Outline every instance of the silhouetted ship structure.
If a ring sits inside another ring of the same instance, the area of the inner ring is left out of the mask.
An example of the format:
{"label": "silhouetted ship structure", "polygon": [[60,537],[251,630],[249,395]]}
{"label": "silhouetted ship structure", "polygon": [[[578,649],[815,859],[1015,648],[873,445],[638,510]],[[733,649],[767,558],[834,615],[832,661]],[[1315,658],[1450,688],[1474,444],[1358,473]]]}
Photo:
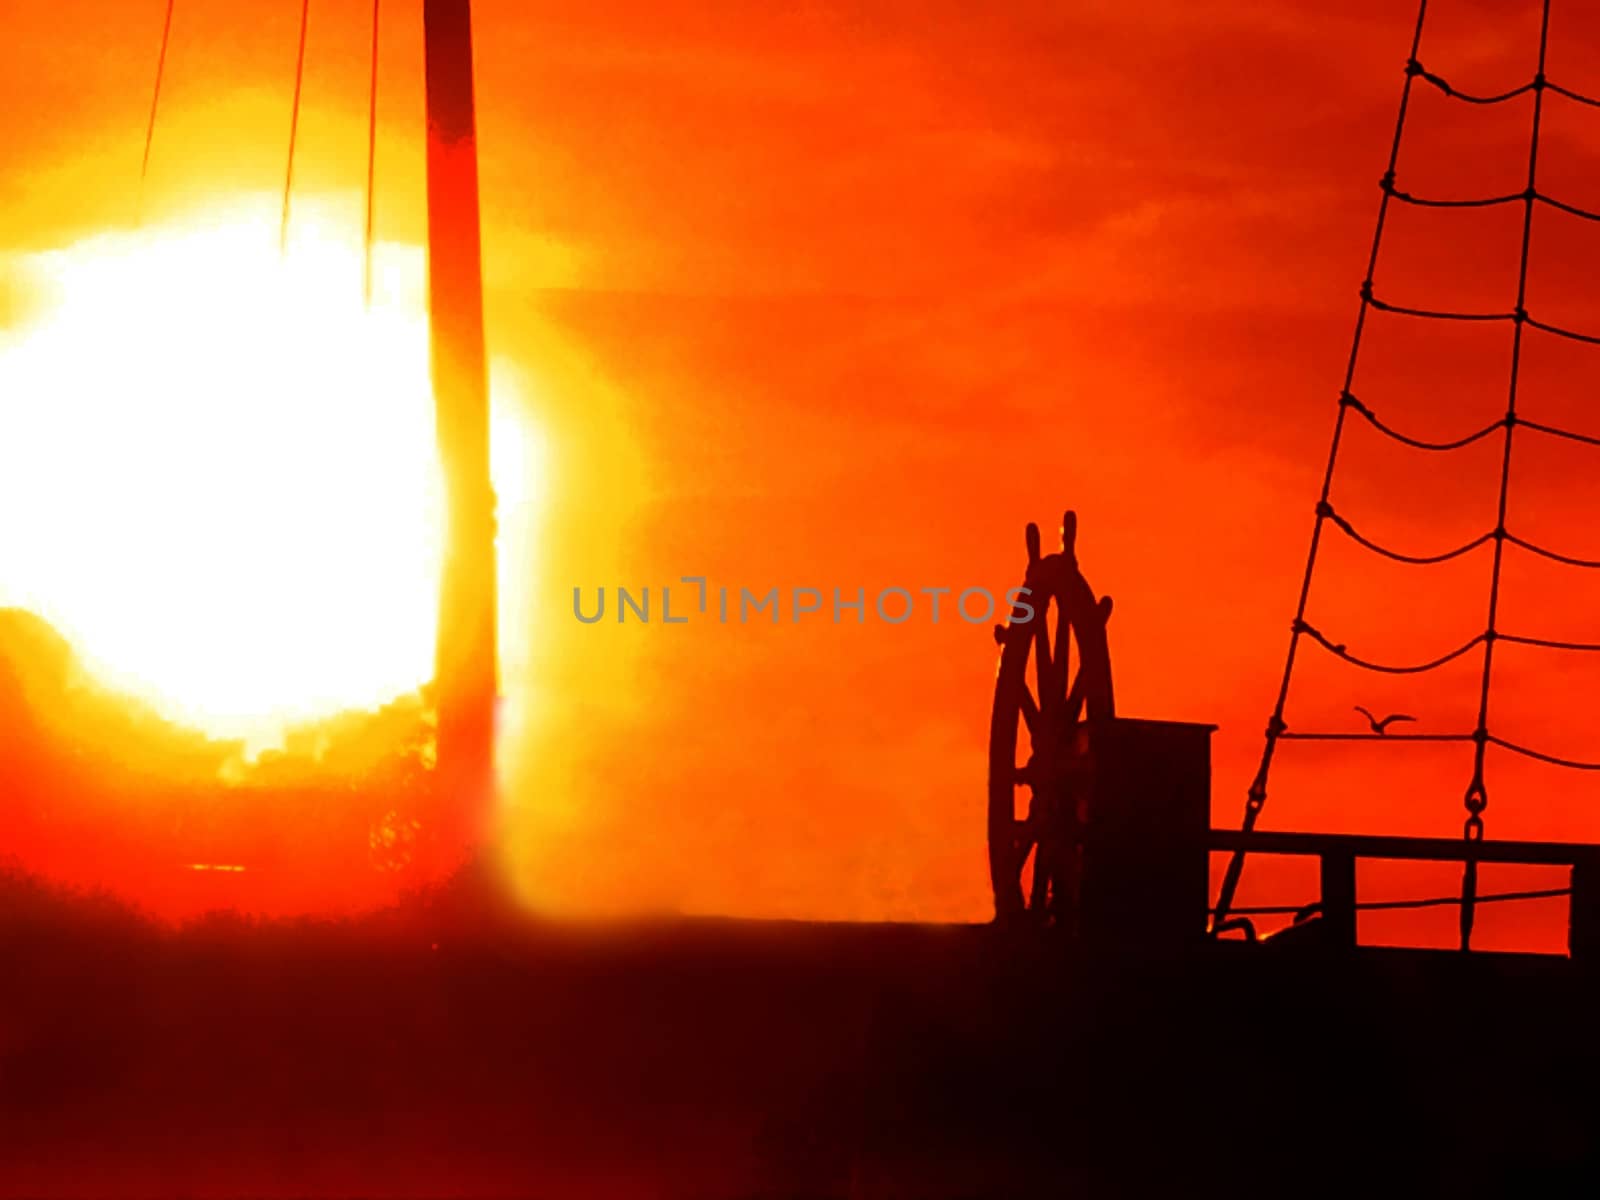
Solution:
{"label": "silhouetted ship structure", "polygon": [[[1045,930],[1082,950],[1121,957],[1181,955],[1236,932],[1247,942],[1330,954],[1355,949],[1357,910],[1417,906],[1418,900],[1357,902],[1356,863],[1364,859],[1462,864],[1462,951],[1469,950],[1474,903],[1570,896],[1569,953],[1575,963],[1600,966],[1600,844],[1285,832],[1237,831],[1210,829],[1209,725],[1123,718],[1115,713],[1107,632],[1111,597],[1096,598],[1076,562],[1076,514],[1064,515],[1060,552],[1041,556],[1038,526],[1026,527],[1027,567],[1022,586],[1033,613],[994,630],[1001,650],[990,729],[988,849],[997,925]],[[1303,903],[1248,909],[1209,906],[1209,857],[1215,851],[1231,854],[1223,895],[1230,896],[1245,854],[1307,856],[1318,863],[1319,895]],[[1481,863],[1566,867],[1572,876],[1569,887],[1477,896],[1475,866]],[[1293,915],[1292,924],[1269,938],[1258,939],[1250,914]],[[1273,726],[1279,739],[1288,733],[1279,712]],[[1016,809],[1020,789],[1027,793],[1023,816]],[[1375,723],[1371,738],[1391,737]]]}
{"label": "silhouetted ship structure", "polygon": [[[1208,726],[1126,721],[1115,714],[1106,633],[1110,599],[1097,601],[1076,564],[1076,516],[1065,515],[1060,552],[1041,556],[1038,527],[1028,526],[1026,584],[1041,611],[1032,621],[995,630],[1002,648],[990,734],[989,854],[997,920],[1049,925],[1087,945],[1172,950],[1233,935],[1257,941],[1252,915],[1292,913],[1293,922],[1270,941],[1334,953],[1355,947],[1357,911],[1454,902],[1459,909],[1459,949],[1469,951],[1477,912],[1482,903],[1569,896],[1568,952],[1576,965],[1600,963],[1600,845],[1489,840],[1484,831],[1490,791],[1485,756],[1490,745],[1561,767],[1600,771],[1600,763],[1563,758],[1501,737],[1490,722],[1496,645],[1507,642],[1572,652],[1598,652],[1600,645],[1507,632],[1499,610],[1506,545],[1578,568],[1600,567],[1518,536],[1506,528],[1514,444],[1518,430],[1600,446],[1600,436],[1532,421],[1519,410],[1523,339],[1536,334],[1600,344],[1600,337],[1554,325],[1529,310],[1528,260],[1535,211],[1542,205],[1600,218],[1541,191],[1538,170],[1543,108],[1550,92],[1596,107],[1597,102],[1546,77],[1550,5],[1543,4],[1537,69],[1532,81],[1495,96],[1466,93],[1420,63],[1426,3],[1419,11],[1353,338],[1285,668],[1240,832],[1209,830]],[[1473,752],[1461,839],[1257,832],[1276,748],[1294,739],[1402,745],[1418,741],[1467,743]],[[1420,663],[1378,662],[1361,657],[1308,621],[1308,600],[1323,538],[1333,527],[1378,556],[1418,566],[1446,562],[1486,545],[1493,553],[1484,629],[1450,652]],[[1358,417],[1389,439],[1422,453],[1445,453],[1497,435],[1502,446],[1496,525],[1461,547],[1428,556],[1405,555],[1360,534],[1329,501],[1346,425]],[[1509,326],[1511,352],[1505,415],[1465,439],[1449,442],[1393,429],[1353,392],[1364,331],[1377,314],[1424,321],[1468,321]],[[1386,216],[1395,204],[1427,208],[1519,206],[1523,215],[1516,297],[1504,312],[1462,312],[1398,305],[1374,293]],[[1482,666],[1475,728],[1457,733],[1413,733],[1393,728],[1409,715],[1367,716],[1370,733],[1290,729],[1284,715],[1297,656],[1309,641],[1356,668],[1393,675],[1419,675],[1477,651]],[[1477,106],[1521,101],[1532,107],[1526,188],[1508,195],[1457,198],[1417,196],[1396,185],[1408,107],[1419,84]],[[1356,863],[1378,859],[1456,863],[1462,870],[1456,897],[1358,902]],[[1245,909],[1234,903],[1248,854],[1307,856],[1318,863],[1318,894],[1301,904]],[[1515,893],[1480,894],[1479,866],[1487,863],[1567,868],[1568,886]],[[1208,906],[1207,858],[1212,851],[1229,855],[1215,907]],[[1019,725],[1026,731],[1027,759],[1016,762]],[[1015,792],[1027,788],[1026,813],[1017,815]],[[1077,647],[1077,672],[1069,677],[1072,645]]]}
{"label": "silhouetted ship structure", "polygon": [[[1210,725],[1130,719],[1116,712],[1109,645],[1110,599],[1095,596],[1077,562],[1077,519],[1069,512],[1052,551],[1027,527],[1025,580],[1035,617],[999,627],[988,763],[987,843],[994,926],[932,927],[700,921],[584,932],[428,905],[342,925],[156,934],[30,891],[0,907],[0,936],[11,978],[32,981],[25,1000],[4,994],[0,1125],[22,1130],[0,1190],[53,1191],[68,1160],[105,1195],[186,1192],[890,1196],[1136,1195],[1190,1193],[1496,1195],[1600,1177],[1599,846],[1484,838],[1489,685],[1497,626],[1468,644],[1484,652],[1484,687],[1462,840],[1257,831],[1274,747],[1295,735],[1282,718],[1295,651],[1309,638],[1347,654],[1307,623],[1303,588],[1287,667],[1242,831],[1210,827]],[[441,624],[441,675],[461,657],[476,663],[440,701],[457,704],[470,778],[487,729],[485,535],[493,531],[476,406],[480,350],[435,359],[456,370],[465,416],[441,436],[469,442],[452,535],[468,546],[462,622]],[[1356,865],[1366,859],[1445,861],[1462,866],[1460,951],[1358,947]],[[1570,869],[1569,958],[1470,950],[1480,863],[1550,864]],[[1311,857],[1320,881],[1283,933],[1260,940],[1234,895],[1245,854]],[[1419,64],[1420,14],[1405,81],[1458,92]],[[1379,213],[1408,198],[1394,186],[1404,102]],[[1233,856],[1215,902],[1210,898],[1209,859],[1217,851]],[[1372,294],[1376,239],[1357,326],[1388,306]],[[1350,392],[1355,354],[1337,420],[1374,417]],[[1531,94],[1535,144],[1546,81],[1542,52]],[[1333,513],[1324,487],[1307,573]],[[1512,326],[1519,343],[1528,327],[1524,270]],[[1515,380],[1502,432],[1508,457],[1517,422]],[[436,122],[435,133],[461,132],[459,109]],[[1505,541],[1503,480],[1493,590]],[[1540,203],[1531,163],[1525,205]]]}

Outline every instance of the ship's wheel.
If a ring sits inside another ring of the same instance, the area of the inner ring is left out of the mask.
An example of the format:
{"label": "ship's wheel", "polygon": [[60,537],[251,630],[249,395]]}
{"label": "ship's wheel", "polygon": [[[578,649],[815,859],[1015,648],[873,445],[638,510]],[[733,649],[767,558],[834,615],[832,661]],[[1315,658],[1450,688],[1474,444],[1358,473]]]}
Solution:
{"label": "ship's wheel", "polygon": [[[988,849],[997,923],[1073,924],[1075,918],[1081,829],[1088,792],[1088,722],[1115,716],[1106,626],[1112,605],[1109,596],[1097,600],[1078,567],[1075,550],[1076,516],[1071,510],[1063,516],[1060,552],[1041,556],[1039,527],[1030,523],[1026,530],[1028,568],[1009,622],[994,629],[1001,649],[990,728],[988,788]],[[1018,792],[1028,791],[1025,813],[1018,815]]]}

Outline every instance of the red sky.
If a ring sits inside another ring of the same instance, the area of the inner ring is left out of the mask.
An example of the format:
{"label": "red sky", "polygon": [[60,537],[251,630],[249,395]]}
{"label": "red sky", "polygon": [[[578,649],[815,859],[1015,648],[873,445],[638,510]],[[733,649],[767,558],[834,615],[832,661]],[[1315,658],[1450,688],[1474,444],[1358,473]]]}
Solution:
{"label": "red sky", "polygon": [[[581,626],[571,616],[572,587],[659,586],[691,573],[729,587],[1010,587],[1021,580],[1023,524],[1080,512],[1080,556],[1093,587],[1116,597],[1110,640],[1122,713],[1215,723],[1214,822],[1236,822],[1280,672],[1415,15],[1409,4],[968,3],[567,4],[481,0],[477,20],[490,341],[548,382],[533,402],[556,464],[532,622],[540,654],[512,685],[539,695],[539,720],[513,751],[507,837],[534,892],[553,901],[657,901],[735,913],[937,919],[987,916],[983,834],[984,742],[995,651],[987,627],[918,617],[905,625]],[[163,5],[63,0],[15,9],[0,60],[0,107],[10,115],[0,185],[10,248],[45,246],[127,218]],[[259,0],[226,6],[179,2],[168,100],[151,180],[160,204],[222,186],[271,186],[279,167],[297,5]],[[1288,747],[1267,817],[1277,827],[1456,834],[1471,751],[1385,748],[1380,755]],[[1332,531],[1310,615],[1358,654],[1430,658],[1482,629],[1488,556],[1429,570],[1374,563]],[[1504,412],[1507,328],[1436,328],[1376,318],[1356,390],[1392,422],[1425,436],[1456,437]],[[1354,430],[1333,497],[1364,532],[1419,554],[1475,537],[1492,523],[1497,464],[1492,442],[1440,460],[1412,457]],[[1507,211],[1395,214],[1378,277],[1380,295],[1438,307],[1510,307],[1519,227]],[[1419,88],[1399,175],[1402,188],[1447,196],[1521,190],[1526,174],[1527,104],[1467,109]],[[357,187],[364,98],[363,15],[327,14],[310,45],[306,187]],[[1429,731],[1471,727],[1475,661],[1423,681],[1359,677],[1308,647],[1290,702],[1291,726],[1355,729],[1351,703],[1413,711]],[[1586,709],[1595,665],[1508,648],[1493,717],[1514,740],[1599,759],[1600,728]],[[1464,88],[1496,92],[1532,73],[1536,7],[1435,0],[1421,58]],[[388,236],[415,236],[421,165],[416,2],[389,5],[380,209]],[[1554,445],[1518,457],[1513,521],[1538,540],[1595,558],[1593,453]],[[1590,783],[1491,755],[1490,836],[1596,837],[1600,818]],[[1563,324],[1600,330],[1592,284],[1598,227],[1542,212],[1536,223],[1529,308]],[[1505,627],[1595,639],[1594,581],[1508,558]],[[1551,99],[1541,187],[1596,209],[1597,113]],[[1526,407],[1581,428],[1600,350],[1541,341],[1528,352]],[[1600,93],[1600,21],[1558,4],[1548,71],[1570,87]]]}

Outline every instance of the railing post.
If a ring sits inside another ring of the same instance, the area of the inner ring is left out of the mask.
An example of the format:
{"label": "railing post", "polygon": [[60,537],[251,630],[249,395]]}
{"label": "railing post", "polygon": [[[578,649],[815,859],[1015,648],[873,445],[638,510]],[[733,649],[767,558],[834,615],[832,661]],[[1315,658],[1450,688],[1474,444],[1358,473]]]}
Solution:
{"label": "railing post", "polygon": [[1356,946],[1355,874],[1355,855],[1347,850],[1325,849],[1320,858],[1322,917],[1329,946],[1342,949]]}
{"label": "railing post", "polygon": [[1572,960],[1592,966],[1600,962],[1600,862],[1589,855],[1577,859],[1572,866],[1570,884],[1568,949]]}

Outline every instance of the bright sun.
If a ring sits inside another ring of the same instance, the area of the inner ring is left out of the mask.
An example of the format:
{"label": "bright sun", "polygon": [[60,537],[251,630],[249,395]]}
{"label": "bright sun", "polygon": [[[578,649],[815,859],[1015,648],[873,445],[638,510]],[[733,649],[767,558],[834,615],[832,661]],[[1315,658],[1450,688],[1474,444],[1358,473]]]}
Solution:
{"label": "bright sun", "polygon": [[[276,222],[252,206],[210,220],[98,237],[9,262],[31,310],[20,327],[0,333],[0,605],[26,608],[51,621],[103,681],[145,697],[167,716],[217,735],[271,743],[288,723],[376,705],[415,689],[431,675],[442,529],[420,249],[385,245],[378,250],[372,308],[363,304],[360,247],[310,204],[298,205],[288,257],[279,257]],[[533,447],[497,364],[494,467],[505,542],[527,507]]]}

